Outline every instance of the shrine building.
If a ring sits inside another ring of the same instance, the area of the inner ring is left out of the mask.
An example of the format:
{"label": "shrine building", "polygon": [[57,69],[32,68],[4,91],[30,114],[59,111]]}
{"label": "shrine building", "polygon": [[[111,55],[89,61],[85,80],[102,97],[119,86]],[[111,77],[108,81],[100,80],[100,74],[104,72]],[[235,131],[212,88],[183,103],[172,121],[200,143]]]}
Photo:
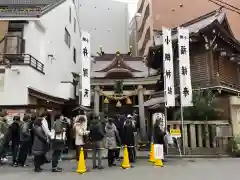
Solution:
{"label": "shrine building", "polygon": [[[220,10],[216,10],[202,16],[180,25],[180,27],[188,28],[190,33],[190,59],[191,79],[193,91],[201,89],[207,89],[212,91],[216,96],[218,113],[216,119],[210,119],[215,121],[209,121],[208,127],[204,125],[199,121],[192,119],[190,123],[189,119],[185,119],[186,123],[184,126],[188,134],[187,138],[184,142],[188,142],[187,147],[193,148],[205,146],[206,147],[216,147],[216,141],[215,137],[217,137],[216,127],[219,125],[230,125],[234,136],[240,133],[240,83],[240,43],[234,36],[229,25],[226,14]],[[146,62],[148,67],[158,70],[161,75],[163,72],[163,54],[162,33],[160,29],[155,31],[154,41],[155,45],[150,47]],[[177,27],[172,30],[173,52],[173,61],[174,65],[176,101],[177,106],[174,108],[169,108],[167,115],[169,120],[173,120],[173,115],[176,110],[179,109],[179,77],[178,56]],[[155,107],[156,111],[162,110],[164,107],[163,79],[161,79],[161,88],[155,92],[155,97],[149,100],[155,101]],[[209,135],[208,140],[201,135],[205,131],[210,129],[212,131]]]}
{"label": "shrine building", "polygon": [[93,87],[94,91],[94,112],[98,115],[101,111],[106,115],[113,117],[117,114],[132,114],[134,109],[138,108],[140,119],[141,131],[143,135],[146,135],[146,124],[145,119],[146,115],[144,107],[144,102],[150,98],[155,91],[156,84],[160,77],[157,70],[152,69],[147,67],[143,61],[143,57],[132,57],[130,52],[127,54],[121,54],[118,50],[115,54],[106,54],[101,51],[100,56],[94,57],[94,61],[92,69],[92,78],[91,83]]}

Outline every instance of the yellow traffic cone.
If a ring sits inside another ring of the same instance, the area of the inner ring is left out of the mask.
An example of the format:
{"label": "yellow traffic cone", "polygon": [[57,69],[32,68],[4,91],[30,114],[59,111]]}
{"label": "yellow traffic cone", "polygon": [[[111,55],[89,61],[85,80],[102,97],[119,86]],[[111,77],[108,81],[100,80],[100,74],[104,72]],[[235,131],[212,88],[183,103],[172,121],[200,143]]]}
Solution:
{"label": "yellow traffic cone", "polygon": [[123,159],[122,166],[120,166],[124,169],[130,168],[131,166],[129,161],[128,150],[126,145],[125,144],[124,149]]}
{"label": "yellow traffic cone", "polygon": [[155,164],[155,166],[158,166],[163,167],[164,166],[162,160],[160,159],[156,159]]}
{"label": "yellow traffic cone", "polygon": [[149,162],[154,163],[155,161],[155,156],[154,149],[154,145],[155,144],[151,143],[150,154],[149,158]]}
{"label": "yellow traffic cone", "polygon": [[84,155],[84,151],[83,148],[81,148],[80,153],[78,164],[76,172],[82,174],[84,174],[86,171],[86,167]]}

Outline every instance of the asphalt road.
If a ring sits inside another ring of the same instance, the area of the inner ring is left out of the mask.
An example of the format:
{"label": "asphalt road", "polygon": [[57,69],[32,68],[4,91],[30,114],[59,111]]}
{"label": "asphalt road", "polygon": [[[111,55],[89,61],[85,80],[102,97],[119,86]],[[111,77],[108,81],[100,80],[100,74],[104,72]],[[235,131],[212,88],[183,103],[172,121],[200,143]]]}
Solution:
{"label": "asphalt road", "polygon": [[[23,168],[15,168],[5,165],[0,167],[0,180],[17,180],[21,178],[25,180],[68,180],[69,177],[72,180],[91,180],[135,180],[133,179],[142,180],[208,180],[222,180],[239,179],[240,159],[225,158],[217,159],[204,159],[200,158],[198,159],[171,159],[165,163],[165,167],[155,167],[148,163],[144,160],[140,160],[136,163],[134,168],[124,170],[119,167],[115,167],[111,168],[106,167],[104,170],[93,170],[89,169],[89,171],[82,175],[75,173],[76,167],[76,161],[65,161],[61,162],[61,167],[64,168],[64,172],[60,173],[51,173],[51,164],[44,165],[44,171],[40,173],[33,172],[33,167]],[[91,160],[87,160],[87,165],[90,169],[91,165]],[[106,166],[107,161],[104,161],[104,165]]]}

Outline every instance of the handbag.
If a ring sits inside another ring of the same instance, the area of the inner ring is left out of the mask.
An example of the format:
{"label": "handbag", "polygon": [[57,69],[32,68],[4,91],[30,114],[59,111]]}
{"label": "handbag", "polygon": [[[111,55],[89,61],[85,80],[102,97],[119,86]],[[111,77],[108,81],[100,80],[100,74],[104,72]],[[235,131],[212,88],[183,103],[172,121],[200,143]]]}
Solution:
{"label": "handbag", "polygon": [[167,141],[169,145],[173,145],[174,143],[173,138],[167,131],[166,137],[167,135]]}
{"label": "handbag", "polygon": [[115,134],[115,135],[117,146],[120,146],[121,144],[121,140],[119,135],[116,131]]}
{"label": "handbag", "polygon": [[45,148],[45,152],[48,152],[51,148],[51,143],[50,142],[46,142],[45,145],[44,150]]}
{"label": "handbag", "polygon": [[86,133],[86,135],[83,135],[83,142],[86,143],[89,141],[89,137]]}

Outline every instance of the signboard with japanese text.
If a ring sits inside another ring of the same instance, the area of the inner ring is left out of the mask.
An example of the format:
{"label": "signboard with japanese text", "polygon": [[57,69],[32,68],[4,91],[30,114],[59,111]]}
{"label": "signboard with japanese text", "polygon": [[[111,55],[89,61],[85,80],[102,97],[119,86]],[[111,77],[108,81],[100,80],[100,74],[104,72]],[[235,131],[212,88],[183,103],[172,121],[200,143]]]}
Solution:
{"label": "signboard with japanese text", "polygon": [[179,129],[170,129],[170,135],[174,138],[180,138],[181,136],[181,130]]}
{"label": "signboard with japanese text", "polygon": [[81,105],[84,106],[90,106],[91,100],[91,88],[90,81],[91,75],[90,77],[91,66],[91,62],[90,43],[90,34],[86,31],[82,30],[81,33]]}
{"label": "signboard with japanese text", "polygon": [[190,65],[189,46],[189,30],[186,28],[178,28],[178,40],[179,60],[179,67],[180,85],[181,105],[182,107],[193,106],[192,101],[192,93],[191,76]]}
{"label": "signboard with japanese text", "polygon": [[164,83],[165,99],[165,103],[166,107],[174,107],[175,105],[175,96],[174,77],[173,59],[172,40],[171,29],[168,29],[163,27],[162,29],[163,43],[163,57],[164,75]]}
{"label": "signboard with japanese text", "polygon": [[6,110],[7,114],[7,117],[6,115],[7,122],[8,124],[12,124],[13,120],[14,115],[15,116],[19,116],[21,120],[23,119],[24,115],[26,112],[26,110],[22,109],[15,109],[17,110],[13,109],[8,109]]}
{"label": "signboard with japanese text", "polygon": [[161,144],[154,144],[154,151],[155,159],[159,159],[163,160],[164,158],[164,152],[163,145]]}

